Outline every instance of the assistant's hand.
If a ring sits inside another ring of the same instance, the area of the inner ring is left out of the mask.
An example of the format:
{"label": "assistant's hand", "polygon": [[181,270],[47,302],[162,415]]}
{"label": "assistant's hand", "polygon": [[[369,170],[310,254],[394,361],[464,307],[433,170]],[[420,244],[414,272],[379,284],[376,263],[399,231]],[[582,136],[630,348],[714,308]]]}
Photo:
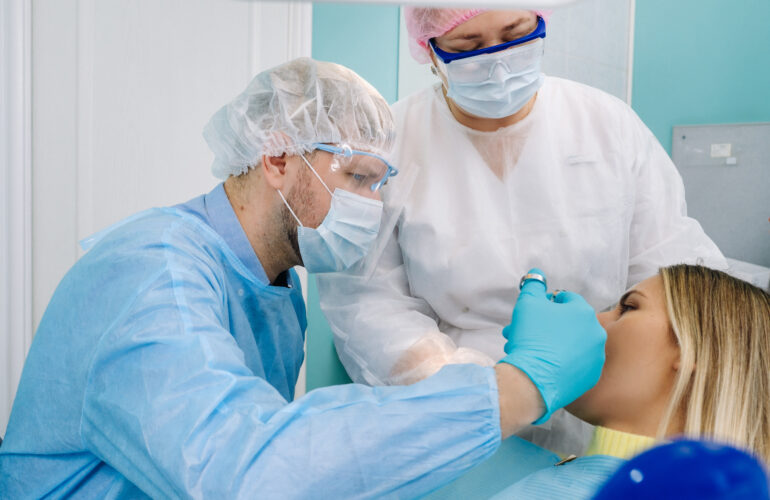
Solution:
{"label": "assistant's hand", "polygon": [[[606,333],[599,323],[592,307],[577,293],[561,292],[551,300],[547,297],[545,284],[536,280],[528,280],[523,286],[513,312],[511,323],[502,330],[507,340],[505,347],[506,356],[501,361],[515,366],[527,374],[539,391],[545,404],[546,412],[536,423],[545,422],[554,411],[572,402],[597,383],[604,363]],[[539,269],[531,269],[530,273],[544,274]]]}

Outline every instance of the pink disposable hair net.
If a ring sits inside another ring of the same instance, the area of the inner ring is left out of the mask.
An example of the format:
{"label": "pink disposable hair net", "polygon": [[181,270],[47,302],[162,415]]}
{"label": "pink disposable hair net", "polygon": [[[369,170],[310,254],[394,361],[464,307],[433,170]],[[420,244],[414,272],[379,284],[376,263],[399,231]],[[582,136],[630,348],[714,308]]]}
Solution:
{"label": "pink disposable hair net", "polygon": [[[489,9],[463,9],[416,7],[406,7],[404,12],[411,53],[415,60],[422,64],[430,61],[430,50],[427,42],[432,38],[441,36],[463,23],[484,12]],[[551,10],[535,10],[534,12],[546,21],[551,14]]]}

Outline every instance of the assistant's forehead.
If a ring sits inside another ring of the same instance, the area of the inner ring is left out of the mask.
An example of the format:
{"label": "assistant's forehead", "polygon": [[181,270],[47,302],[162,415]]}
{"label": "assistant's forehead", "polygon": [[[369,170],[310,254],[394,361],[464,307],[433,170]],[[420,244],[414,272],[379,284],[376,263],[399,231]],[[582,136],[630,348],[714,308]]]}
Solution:
{"label": "assistant's forehead", "polygon": [[439,38],[446,39],[454,39],[497,31],[508,27],[515,24],[534,24],[537,15],[534,12],[526,10],[498,10],[484,12],[452,29]]}

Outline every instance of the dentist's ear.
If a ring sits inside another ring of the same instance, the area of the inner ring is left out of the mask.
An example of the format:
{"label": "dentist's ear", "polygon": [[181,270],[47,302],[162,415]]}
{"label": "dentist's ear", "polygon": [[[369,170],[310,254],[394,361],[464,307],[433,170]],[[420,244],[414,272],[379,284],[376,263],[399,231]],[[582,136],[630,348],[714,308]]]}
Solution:
{"label": "dentist's ear", "polygon": [[269,186],[277,190],[284,189],[287,182],[287,156],[285,153],[280,156],[271,156],[263,155],[261,159],[261,166],[260,170]]}

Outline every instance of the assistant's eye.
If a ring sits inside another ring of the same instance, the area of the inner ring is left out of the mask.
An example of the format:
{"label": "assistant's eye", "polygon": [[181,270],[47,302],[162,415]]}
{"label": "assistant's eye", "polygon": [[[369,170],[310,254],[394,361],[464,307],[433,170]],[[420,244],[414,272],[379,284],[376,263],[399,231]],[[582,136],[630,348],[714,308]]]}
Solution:
{"label": "assistant's eye", "polygon": [[444,50],[451,53],[461,53],[474,51],[479,49],[483,47],[481,43],[475,42],[465,41],[461,41],[453,46],[446,47]]}

